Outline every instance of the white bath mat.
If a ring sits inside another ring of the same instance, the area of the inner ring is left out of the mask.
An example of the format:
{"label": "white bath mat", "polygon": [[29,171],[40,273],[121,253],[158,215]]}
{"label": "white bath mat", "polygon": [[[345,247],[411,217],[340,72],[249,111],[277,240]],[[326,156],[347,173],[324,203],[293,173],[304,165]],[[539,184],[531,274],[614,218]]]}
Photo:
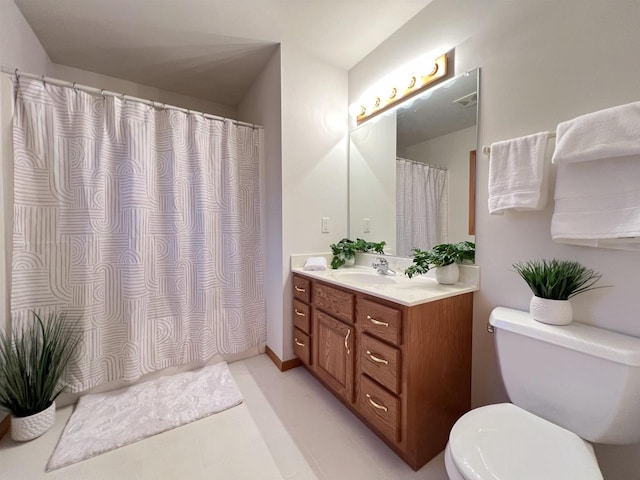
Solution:
{"label": "white bath mat", "polygon": [[47,465],[48,472],[129,444],[236,406],[242,402],[243,398],[225,362],[200,369],[159,378],[123,389],[101,394],[92,394],[81,397]]}

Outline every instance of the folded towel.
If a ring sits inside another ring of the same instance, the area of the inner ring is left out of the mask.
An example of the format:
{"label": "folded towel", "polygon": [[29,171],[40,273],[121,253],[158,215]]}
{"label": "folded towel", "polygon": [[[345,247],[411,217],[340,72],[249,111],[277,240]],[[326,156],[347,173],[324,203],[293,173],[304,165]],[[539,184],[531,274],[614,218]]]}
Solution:
{"label": "folded towel", "polygon": [[552,217],[551,230],[552,239],[560,243],[627,250],[640,250],[640,155],[620,157],[585,162],[560,164],[557,170],[554,212]]}
{"label": "folded towel", "polygon": [[542,210],[546,204],[548,193],[548,183],[547,179],[548,169],[545,164],[545,151],[549,132],[542,132],[535,134],[495,143],[490,146],[489,181],[489,212],[493,214],[509,209],[528,210]]}
{"label": "folded towel", "polygon": [[587,114],[559,124],[557,128],[557,135],[556,146],[552,162],[559,165],[567,163],[590,161],[606,158],[613,158],[640,154],[640,101]]}
{"label": "folded towel", "polygon": [[306,271],[323,271],[327,269],[327,262],[326,258],[322,257],[309,257],[306,261],[303,269]]}

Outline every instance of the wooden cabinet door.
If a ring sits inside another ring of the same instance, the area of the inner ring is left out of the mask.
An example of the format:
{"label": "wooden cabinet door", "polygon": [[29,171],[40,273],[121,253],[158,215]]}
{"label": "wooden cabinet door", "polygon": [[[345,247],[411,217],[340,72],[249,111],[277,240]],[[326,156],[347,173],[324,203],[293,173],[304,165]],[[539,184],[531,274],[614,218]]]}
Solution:
{"label": "wooden cabinet door", "polygon": [[327,383],[334,392],[350,403],[353,401],[354,351],[354,327],[321,312],[317,311],[314,321],[314,347],[312,351],[314,358],[314,370],[319,377]]}

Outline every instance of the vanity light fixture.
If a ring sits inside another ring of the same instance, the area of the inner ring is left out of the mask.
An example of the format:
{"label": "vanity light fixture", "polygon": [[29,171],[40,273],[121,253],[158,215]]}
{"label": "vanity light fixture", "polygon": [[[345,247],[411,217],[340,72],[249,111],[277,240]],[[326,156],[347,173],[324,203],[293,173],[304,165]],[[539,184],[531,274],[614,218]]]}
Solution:
{"label": "vanity light fixture", "polygon": [[434,60],[431,64],[427,66],[427,71],[422,73],[418,72],[412,73],[403,81],[398,82],[398,84],[385,87],[386,93],[375,94],[368,96],[369,100],[362,99],[356,111],[357,112],[356,119],[358,124],[362,122],[366,119],[389,108],[404,99],[415,94],[434,82],[447,74],[447,58],[445,53]]}

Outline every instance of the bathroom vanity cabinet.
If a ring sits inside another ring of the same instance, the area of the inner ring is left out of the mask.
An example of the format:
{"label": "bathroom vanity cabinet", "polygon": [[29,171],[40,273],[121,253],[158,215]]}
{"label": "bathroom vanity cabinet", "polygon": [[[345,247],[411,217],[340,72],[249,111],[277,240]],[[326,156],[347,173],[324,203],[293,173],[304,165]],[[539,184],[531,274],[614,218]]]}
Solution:
{"label": "bathroom vanity cabinet", "polygon": [[403,305],[354,290],[295,274],[293,284],[294,351],[307,369],[331,391],[416,471],[445,448],[450,430],[457,419],[470,409],[471,365],[472,292],[410,306]]}

